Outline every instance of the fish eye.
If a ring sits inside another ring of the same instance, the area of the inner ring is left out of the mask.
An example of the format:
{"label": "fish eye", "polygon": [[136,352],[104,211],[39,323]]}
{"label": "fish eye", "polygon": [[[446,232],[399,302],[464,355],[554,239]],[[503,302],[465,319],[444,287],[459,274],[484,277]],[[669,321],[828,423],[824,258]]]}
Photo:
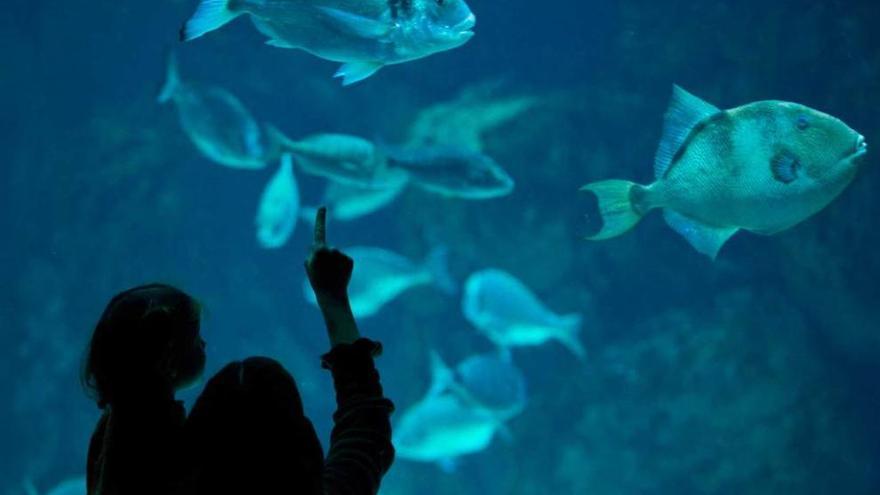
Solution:
{"label": "fish eye", "polygon": [[797,128],[802,131],[807,129],[810,127],[810,123],[806,116],[802,115],[798,117],[797,122]]}

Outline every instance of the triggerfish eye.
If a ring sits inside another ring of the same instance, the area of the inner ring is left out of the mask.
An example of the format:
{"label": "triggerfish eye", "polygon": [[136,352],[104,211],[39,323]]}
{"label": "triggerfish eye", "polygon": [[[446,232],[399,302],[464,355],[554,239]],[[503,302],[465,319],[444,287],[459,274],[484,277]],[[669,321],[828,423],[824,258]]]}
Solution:
{"label": "triggerfish eye", "polygon": [[810,127],[810,125],[809,121],[806,116],[800,116],[797,120],[797,128],[800,130],[805,130]]}

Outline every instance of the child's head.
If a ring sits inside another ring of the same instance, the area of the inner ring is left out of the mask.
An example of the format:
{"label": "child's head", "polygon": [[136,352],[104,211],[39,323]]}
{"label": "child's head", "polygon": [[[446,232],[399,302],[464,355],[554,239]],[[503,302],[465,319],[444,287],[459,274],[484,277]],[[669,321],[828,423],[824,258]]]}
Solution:
{"label": "child's head", "polygon": [[178,390],[199,379],[205,364],[204,342],[199,335],[200,321],[200,306],[192,297],[176,288],[161,284],[149,284],[124,291],[111,299],[96,325],[87,353],[83,371],[83,382],[102,408],[123,396],[138,394],[137,388],[146,384],[165,383]]}

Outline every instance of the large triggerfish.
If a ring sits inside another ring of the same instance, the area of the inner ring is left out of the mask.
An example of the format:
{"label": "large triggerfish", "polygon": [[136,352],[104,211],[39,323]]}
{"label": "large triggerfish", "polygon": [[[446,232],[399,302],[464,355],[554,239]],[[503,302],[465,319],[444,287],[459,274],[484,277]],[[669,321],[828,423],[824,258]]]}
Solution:
{"label": "large triggerfish", "polygon": [[799,104],[779,101],[761,101],[723,111],[676,86],[665,120],[664,134],[655,159],[655,183],[645,186],[622,180],[609,180],[588,184],[581,189],[597,195],[604,226],[590,240],[608,239],[630,231],[649,210],[661,208],[668,224],[697,250],[713,259],[728,239],[741,229],[768,235],[788,229],[820,211],[841,193],[854,178],[867,149],[865,138],[837,118]]}

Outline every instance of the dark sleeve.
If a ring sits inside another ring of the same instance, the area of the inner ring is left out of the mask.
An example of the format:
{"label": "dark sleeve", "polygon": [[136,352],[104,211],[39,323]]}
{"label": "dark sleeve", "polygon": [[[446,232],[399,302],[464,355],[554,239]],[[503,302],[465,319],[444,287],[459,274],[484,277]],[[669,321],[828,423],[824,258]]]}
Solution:
{"label": "dark sleeve", "polygon": [[360,339],[352,344],[339,344],[322,357],[322,366],[332,372],[337,400],[337,410],[334,415],[334,425],[323,475],[324,495],[375,495],[378,491],[382,476],[386,473],[394,459],[394,449],[391,442],[390,416],[394,409],[392,402],[383,396],[383,392],[373,358],[381,353],[381,344],[365,339]]}

